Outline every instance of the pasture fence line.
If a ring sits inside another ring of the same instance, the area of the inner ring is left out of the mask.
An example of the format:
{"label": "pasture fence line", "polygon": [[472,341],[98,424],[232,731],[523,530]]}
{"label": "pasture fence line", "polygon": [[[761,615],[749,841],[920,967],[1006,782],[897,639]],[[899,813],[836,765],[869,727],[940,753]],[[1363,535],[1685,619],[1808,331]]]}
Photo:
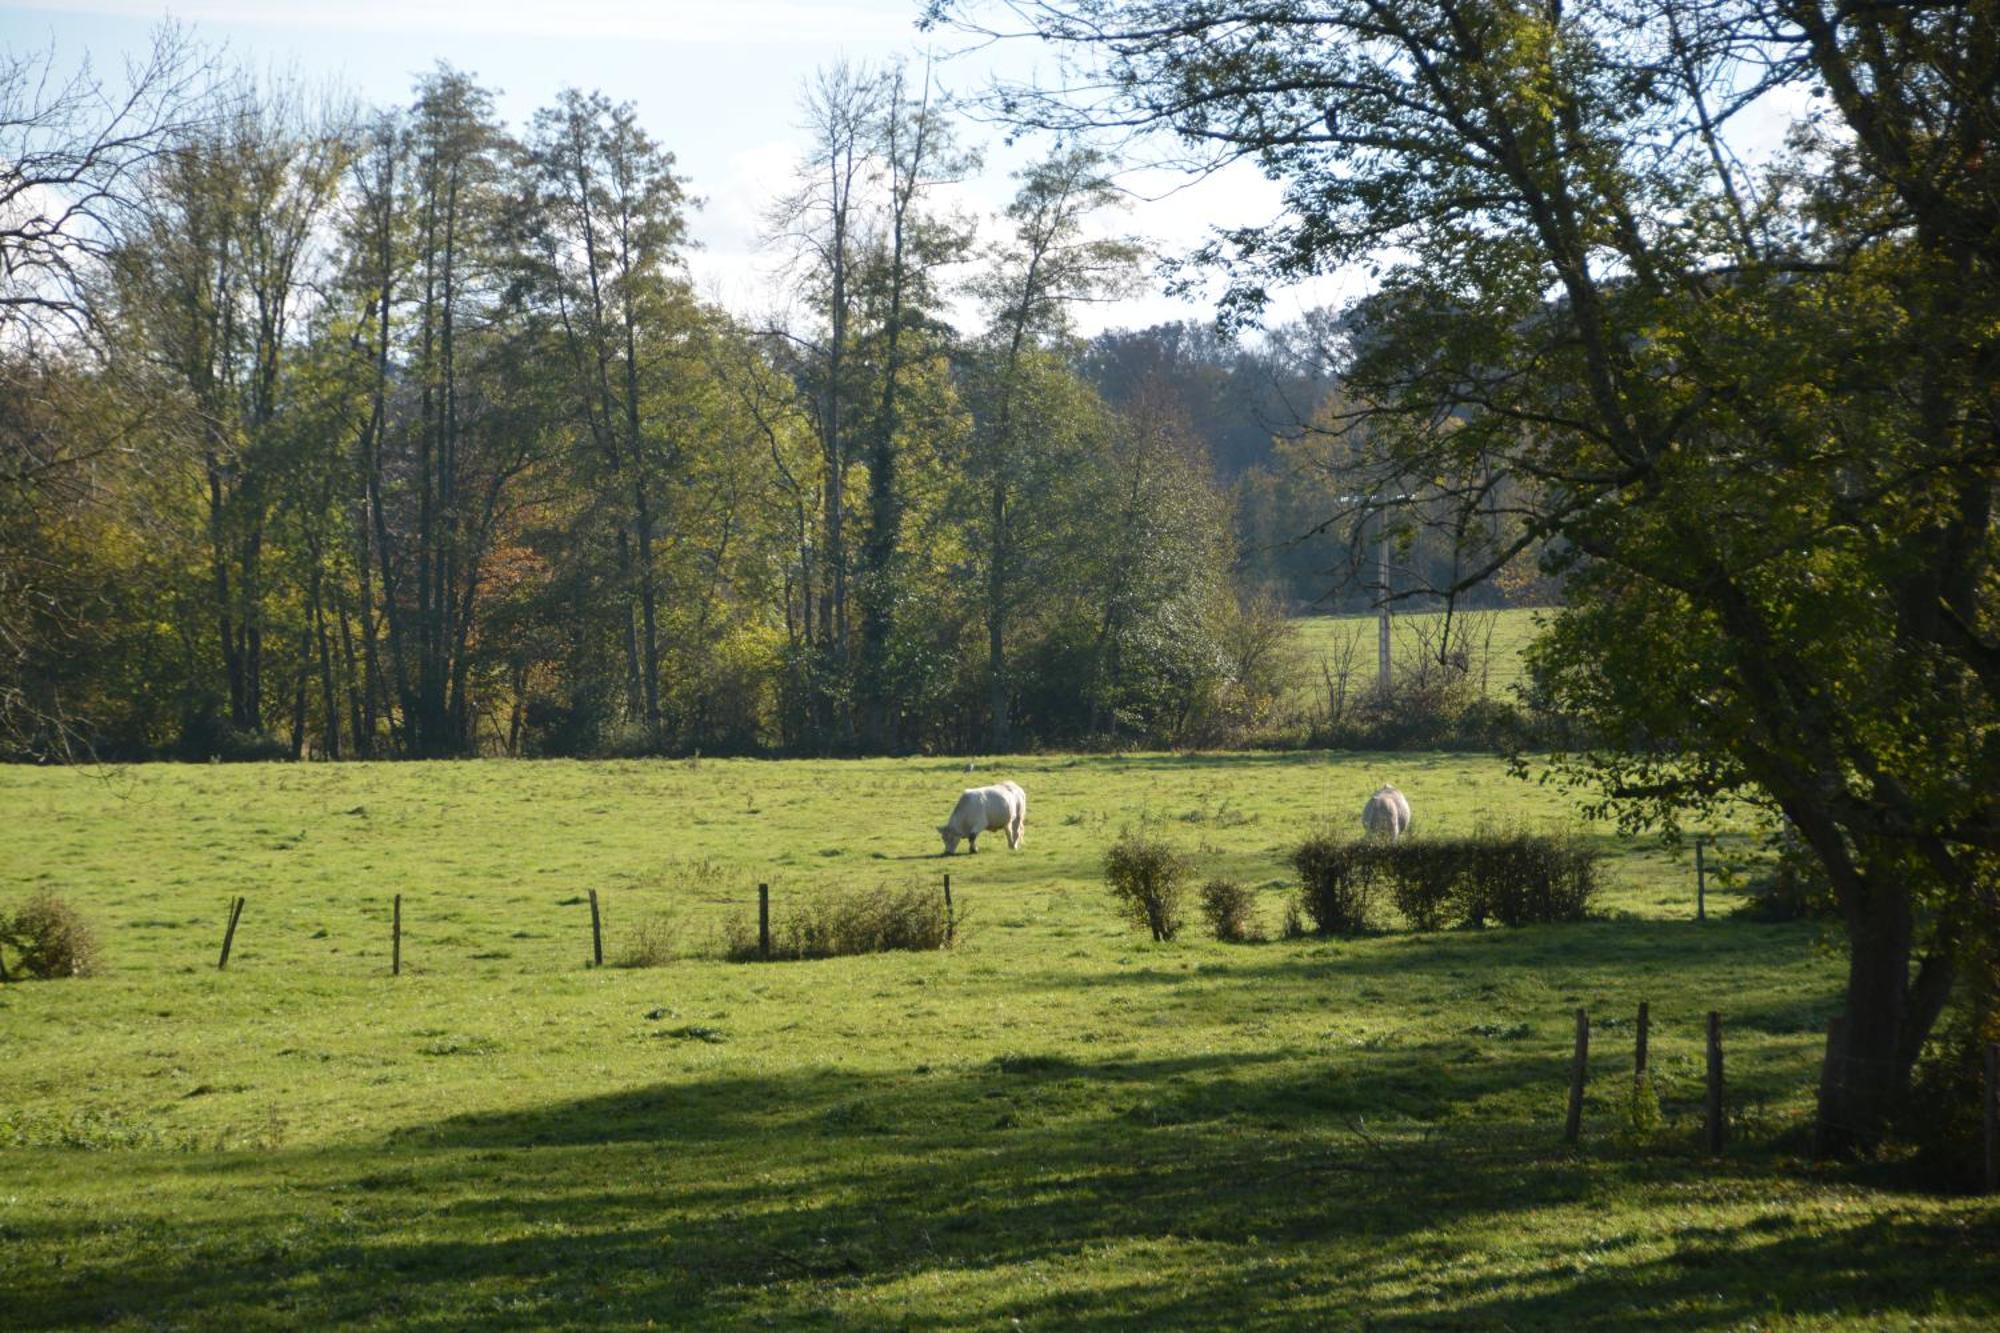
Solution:
{"label": "pasture fence line", "polygon": [[226,970],[230,956],[238,924],[246,901],[244,897],[239,895],[232,900],[217,965],[218,970]]}
{"label": "pasture fence line", "polygon": [[1639,1004],[1635,1028],[1634,1078],[1636,1088],[1643,1088],[1647,1078],[1648,1048],[1650,1021],[1649,1002],[1642,1000]]}
{"label": "pasture fence line", "polygon": [[603,952],[601,918],[598,891],[593,888],[588,893],[590,910],[591,924],[593,965],[597,967],[603,967]]}
{"label": "pasture fence line", "polygon": [[771,956],[771,941],[769,895],[769,887],[767,883],[759,883],[758,888],[759,937],[759,954],[761,959],[768,961]]}
{"label": "pasture fence line", "polygon": [[1579,1141],[1582,1119],[1584,1092],[1587,1074],[1589,1039],[1589,1022],[1586,1008],[1580,1007],[1575,1012],[1575,1045],[1571,1076],[1565,1132],[1565,1141],[1573,1145]]}
{"label": "pasture fence line", "polygon": [[1705,902],[1706,872],[1704,850],[1708,835],[1698,833],[1695,837],[1695,861],[1697,880],[1697,922],[1706,922]]}
{"label": "pasture fence line", "polygon": [[[1712,1010],[1706,1014],[1702,1142],[1709,1155],[1721,1156],[1726,1139],[1725,1090],[1721,1011]],[[1575,1035],[1567,1096],[1564,1141],[1573,1146],[1580,1141],[1588,1071],[1590,1024],[1586,1007],[1575,1009]],[[1638,1100],[1647,1094],[1651,1016],[1649,1001],[1640,1001],[1634,1026],[1633,1094],[1636,1117]]]}

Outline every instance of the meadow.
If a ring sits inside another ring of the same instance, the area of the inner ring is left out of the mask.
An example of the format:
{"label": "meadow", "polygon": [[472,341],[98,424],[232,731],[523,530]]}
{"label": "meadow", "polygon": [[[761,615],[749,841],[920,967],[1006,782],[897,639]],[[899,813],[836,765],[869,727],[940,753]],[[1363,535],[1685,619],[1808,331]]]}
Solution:
{"label": "meadow", "polygon": [[[1365,939],[1147,942],[1114,915],[1099,860],[1119,828],[1146,817],[1198,852],[1203,869],[1257,885],[1266,932],[1281,919],[1291,846],[1319,820],[1350,830],[1370,789],[1393,779],[1411,796],[1418,836],[1494,823],[1570,828],[1568,803],[1483,756],[1290,753],[943,760],[508,762],[0,770],[0,907],[46,888],[82,907],[102,935],[108,970],[100,978],[0,985],[0,1324],[10,1328],[828,1326],[1980,1327],[2000,1318],[2000,1219],[1992,1202],[1917,1192],[1886,1167],[1815,1167],[1803,1157],[1818,1055],[1843,968],[1818,926],[1732,918],[1728,887],[1696,924],[1690,857],[1588,829],[1607,855],[1599,919],[1578,925],[1413,933],[1393,922]],[[775,911],[827,888],[934,884],[949,870],[963,929],[953,950],[761,965],[719,962],[716,941],[770,883]],[[1026,843],[940,860],[935,832],[959,787],[1004,776],[1030,792]],[[1723,1011],[1732,1119],[1722,1159],[1700,1153],[1702,1019]],[[1560,1138],[1574,1008],[1596,1022],[1583,1141]],[[590,967],[589,890],[600,893],[610,960],[644,932],[672,936],[678,958],[652,968]],[[1628,1097],[1632,1014],[1649,1000],[1661,1117],[1635,1116]],[[1758,838],[1748,823],[1714,829],[1725,865],[1750,866]],[[227,972],[214,966],[229,901],[248,899]],[[390,976],[389,902],[403,896],[403,975]]]}
{"label": "meadow", "polygon": [[[1296,621],[1304,682],[1294,691],[1293,706],[1307,710],[1323,704],[1328,686],[1325,672],[1337,673],[1345,660],[1355,673],[1352,688],[1365,689],[1377,678],[1378,619],[1374,614],[1303,616]],[[1474,695],[1511,703],[1516,687],[1526,682],[1523,652],[1537,631],[1538,620],[1551,613],[1538,608],[1511,608],[1494,611],[1459,612],[1452,617],[1450,631],[1455,641],[1461,633],[1469,633],[1472,667],[1470,684]],[[1443,613],[1431,611],[1399,611],[1391,617],[1391,668],[1400,673],[1412,671],[1445,629]]]}

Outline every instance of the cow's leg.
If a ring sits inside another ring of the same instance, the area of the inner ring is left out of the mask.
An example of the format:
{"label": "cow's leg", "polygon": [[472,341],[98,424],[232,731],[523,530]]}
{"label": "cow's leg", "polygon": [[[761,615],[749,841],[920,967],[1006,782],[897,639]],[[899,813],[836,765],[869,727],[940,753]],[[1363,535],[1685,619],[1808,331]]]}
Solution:
{"label": "cow's leg", "polygon": [[1018,849],[1021,841],[1022,831],[1021,822],[1018,817],[1007,825],[1007,833],[1010,849]]}
{"label": "cow's leg", "polygon": [[976,854],[976,846],[977,834],[971,834],[967,836],[969,854]]}

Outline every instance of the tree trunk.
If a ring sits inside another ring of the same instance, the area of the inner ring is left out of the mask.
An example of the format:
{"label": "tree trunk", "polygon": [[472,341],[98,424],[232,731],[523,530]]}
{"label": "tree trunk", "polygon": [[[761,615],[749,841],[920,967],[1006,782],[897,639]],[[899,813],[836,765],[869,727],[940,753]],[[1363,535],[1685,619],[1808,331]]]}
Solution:
{"label": "tree trunk", "polygon": [[1876,1149],[1907,1094],[1912,1070],[1949,994],[1952,968],[1948,951],[1940,950],[1926,957],[1913,979],[1914,911],[1907,890],[1878,872],[1863,881],[1845,909],[1850,955],[1844,1024],[1839,1049],[1829,1048],[1821,1077],[1818,1142],[1822,1152],[1839,1157]]}
{"label": "tree trunk", "polygon": [[650,745],[659,746],[664,738],[659,697],[659,657],[652,535],[653,520],[641,469],[634,467],[634,495],[639,567],[638,574],[641,616],[644,718]]}
{"label": "tree trunk", "polygon": [[310,609],[317,645],[323,716],[323,748],[327,759],[337,761],[340,757],[340,712],[335,685],[329,636],[323,606],[323,573],[316,564],[312,580]]}
{"label": "tree trunk", "polygon": [[995,754],[1006,752],[1011,742],[1009,710],[1009,683],[1007,677],[1005,647],[1008,589],[1006,564],[1008,559],[1006,485],[1004,470],[996,467],[993,482],[992,502],[993,546],[988,573],[988,604],[987,608],[990,750]]}

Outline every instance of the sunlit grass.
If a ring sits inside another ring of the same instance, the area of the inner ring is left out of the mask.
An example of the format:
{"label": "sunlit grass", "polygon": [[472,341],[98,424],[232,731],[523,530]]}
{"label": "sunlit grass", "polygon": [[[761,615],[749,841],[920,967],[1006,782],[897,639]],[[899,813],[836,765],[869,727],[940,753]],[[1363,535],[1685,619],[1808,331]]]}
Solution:
{"label": "sunlit grass", "polygon": [[[12,1326],[638,1325],[712,1322],[1260,1326],[1360,1321],[1438,1324],[1984,1322],[1995,1316],[1993,1209],[1803,1167],[1796,1154],[1841,967],[1812,927],[1693,922],[1689,864],[1609,837],[1605,918],[1585,925],[1241,945],[1149,943],[1122,925],[1100,882],[1101,853],[1122,826],[1150,818],[1197,854],[1200,869],[1255,885],[1267,932],[1282,910],[1288,848],[1318,819],[1357,830],[1360,802],[1383,779],[1410,793],[1419,835],[1498,821],[1564,826],[1563,801],[1481,757],[1287,754],[932,761],[458,764],[0,772],[0,904],[44,886],[82,906],[105,938],[105,978],[0,987],[0,1322]],[[963,928],[957,950],[764,965],[717,962],[709,943],[770,884],[776,902],[831,886],[934,884],[948,870]],[[1030,792],[1025,845],[942,860],[934,831],[960,786],[1004,776]],[[1725,1012],[1736,1145],[1719,1166],[1698,1157],[1701,1016]],[[1649,999],[1665,1126],[1643,1143],[1619,1132],[1632,1011]],[[682,956],[662,968],[589,969],[589,889],[603,902],[609,958],[636,921],[671,913]],[[1573,1008],[1599,1023],[1583,1150],[1559,1144]],[[214,968],[230,897],[249,899],[227,973]],[[403,894],[405,975],[389,976],[389,902]],[[1752,831],[1722,828],[1725,856],[1747,856]]]}

